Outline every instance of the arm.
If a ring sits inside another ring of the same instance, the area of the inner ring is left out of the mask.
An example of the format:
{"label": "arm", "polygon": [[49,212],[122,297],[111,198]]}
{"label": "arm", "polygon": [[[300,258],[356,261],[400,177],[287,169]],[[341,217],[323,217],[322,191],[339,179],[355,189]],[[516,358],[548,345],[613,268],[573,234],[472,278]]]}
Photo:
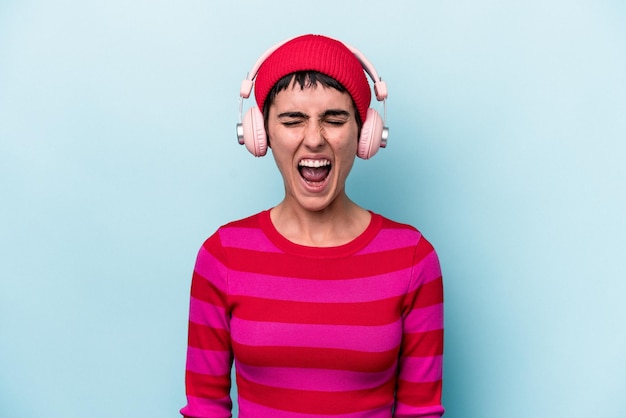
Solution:
{"label": "arm", "polygon": [[187,405],[180,411],[183,416],[191,418],[231,418],[232,402],[230,398],[230,373],[232,365],[232,355],[227,294],[226,268],[224,267],[221,246],[215,234],[205,242],[198,254],[192,278],[190,304],[187,358],[185,378]]}
{"label": "arm", "polygon": [[406,297],[403,314],[403,338],[400,355],[398,383],[394,418],[437,418],[443,415],[444,409],[441,404],[443,343],[443,289],[441,272],[437,256],[432,246],[422,237],[418,243],[415,252],[410,286]]}

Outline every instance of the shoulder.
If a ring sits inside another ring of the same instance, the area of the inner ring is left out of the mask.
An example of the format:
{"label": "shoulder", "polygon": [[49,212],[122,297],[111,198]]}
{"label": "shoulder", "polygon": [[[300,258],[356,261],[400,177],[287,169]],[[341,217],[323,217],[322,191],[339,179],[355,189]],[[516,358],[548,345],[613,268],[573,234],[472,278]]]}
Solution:
{"label": "shoulder", "polygon": [[380,217],[382,223],[382,227],[388,229],[392,229],[412,231],[419,233],[418,229],[412,225],[396,221],[379,214],[374,213],[373,216],[377,216]]}
{"label": "shoulder", "polygon": [[263,217],[268,215],[269,210],[266,210],[249,216],[247,217],[231,221],[220,226],[206,241],[218,239],[225,234],[228,235],[234,233],[244,234],[252,229],[260,229]]}
{"label": "shoulder", "polygon": [[412,241],[417,244],[419,242],[430,244],[419,229],[410,224],[396,221],[379,214],[373,213],[373,216],[379,217],[381,226],[380,228],[380,232],[396,239],[400,238],[404,238],[405,240]]}
{"label": "shoulder", "polygon": [[412,269],[415,278],[419,280],[415,283],[424,283],[429,282],[438,278],[441,279],[442,273],[438,254],[431,242],[422,234],[422,232],[412,225],[391,220],[387,218],[383,218],[383,226],[381,231],[387,229],[388,241],[393,242],[393,245],[407,249],[410,249],[413,269]]}
{"label": "shoulder", "polygon": [[404,249],[411,252],[413,257],[420,259],[430,256],[437,258],[437,254],[434,247],[418,228],[410,224],[396,221],[378,214],[373,213],[373,216],[380,217],[380,228],[375,241],[375,246],[390,249]]}
{"label": "shoulder", "polygon": [[247,217],[231,221],[221,226],[211,235],[205,240],[202,246],[205,248],[230,247],[237,243],[244,242],[251,239],[255,235],[260,234],[264,217],[269,217],[269,209]]}
{"label": "shoulder", "polygon": [[226,229],[235,228],[260,228],[261,220],[263,217],[268,216],[269,210],[265,210],[244,218],[234,220],[223,225],[218,229],[218,232]]}

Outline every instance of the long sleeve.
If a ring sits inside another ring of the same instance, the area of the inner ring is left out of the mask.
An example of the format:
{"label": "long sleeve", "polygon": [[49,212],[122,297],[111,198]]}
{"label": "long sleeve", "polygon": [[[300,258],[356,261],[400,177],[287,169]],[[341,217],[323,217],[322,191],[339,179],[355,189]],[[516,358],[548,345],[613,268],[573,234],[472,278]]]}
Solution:
{"label": "long sleeve", "polygon": [[415,253],[410,287],[403,308],[403,336],[400,355],[398,382],[394,418],[439,418],[444,412],[441,402],[442,380],[443,338],[443,296],[442,275],[437,255],[429,242],[422,237],[418,243]]}
{"label": "long sleeve", "polygon": [[207,240],[199,251],[192,278],[190,302],[187,358],[185,378],[187,405],[180,411],[183,416],[197,418],[226,418],[231,417],[232,402],[230,398],[232,356],[227,284],[227,272],[223,262],[223,253],[217,234]]}

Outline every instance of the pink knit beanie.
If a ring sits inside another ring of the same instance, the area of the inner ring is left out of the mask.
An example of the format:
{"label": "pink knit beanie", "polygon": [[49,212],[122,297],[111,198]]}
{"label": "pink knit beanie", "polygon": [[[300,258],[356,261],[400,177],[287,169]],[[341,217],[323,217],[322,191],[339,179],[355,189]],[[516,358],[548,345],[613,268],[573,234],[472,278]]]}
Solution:
{"label": "pink knit beanie", "polygon": [[371,90],[363,68],[358,58],[342,43],[334,39],[319,35],[308,34],[294,38],[277,48],[262,64],[258,71],[255,82],[255,96],[258,107],[262,109],[270,90],[284,76],[294,72],[312,70],[325,74],[335,79],[345,87],[351,96],[364,123],[371,100]]}

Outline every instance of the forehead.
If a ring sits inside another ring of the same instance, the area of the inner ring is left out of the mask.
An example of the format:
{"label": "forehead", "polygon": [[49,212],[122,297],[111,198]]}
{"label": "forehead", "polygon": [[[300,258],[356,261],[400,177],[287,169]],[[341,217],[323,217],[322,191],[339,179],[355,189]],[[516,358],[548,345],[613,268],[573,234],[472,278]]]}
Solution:
{"label": "forehead", "polygon": [[293,81],[287,88],[278,92],[270,108],[285,110],[291,108],[297,108],[301,110],[308,108],[321,110],[334,109],[340,109],[352,113],[354,109],[353,108],[351,96],[346,92],[342,92],[334,88],[325,86],[319,84],[315,85],[302,87]]}

